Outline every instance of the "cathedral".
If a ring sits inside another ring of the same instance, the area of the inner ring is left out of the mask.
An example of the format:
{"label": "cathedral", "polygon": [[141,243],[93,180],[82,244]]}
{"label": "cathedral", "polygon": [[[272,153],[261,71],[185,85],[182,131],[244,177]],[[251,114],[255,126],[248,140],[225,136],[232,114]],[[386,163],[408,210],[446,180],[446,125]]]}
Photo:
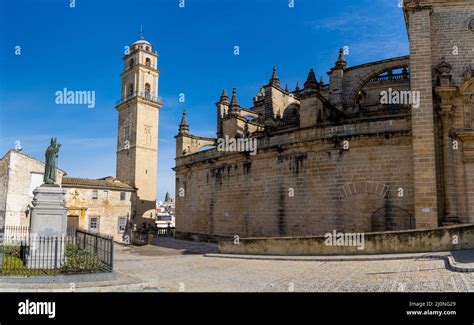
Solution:
{"label": "cathedral", "polygon": [[[382,231],[437,228],[441,226],[474,222],[474,5],[471,0],[406,0],[403,9],[410,49],[409,55],[351,66],[341,49],[327,74],[329,81],[325,83],[321,73],[310,69],[304,82],[289,89],[279,78],[280,71],[274,68],[267,83],[257,90],[251,107],[246,108],[239,105],[237,90],[223,91],[216,104],[216,138],[194,135],[184,111],[176,139],[176,237],[197,240],[213,240],[235,236],[252,237],[321,235],[333,231],[377,232]],[[256,152],[241,150],[219,150],[217,143],[223,138],[256,140]]]}

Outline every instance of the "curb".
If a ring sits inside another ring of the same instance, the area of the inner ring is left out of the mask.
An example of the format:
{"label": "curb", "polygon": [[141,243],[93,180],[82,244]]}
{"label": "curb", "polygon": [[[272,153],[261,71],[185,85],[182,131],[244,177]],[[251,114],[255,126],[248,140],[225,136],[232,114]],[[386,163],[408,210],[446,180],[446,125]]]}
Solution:
{"label": "curb", "polygon": [[24,277],[18,276],[0,276],[0,283],[7,283],[30,284],[42,284],[55,283],[88,282],[112,281],[117,279],[117,272],[109,272],[107,273],[102,273],[80,274],[63,275],[43,276],[29,276]]}
{"label": "curb", "polygon": [[471,264],[472,266],[463,265],[463,263],[456,262],[456,261],[452,255],[448,255],[446,259],[451,270],[458,272],[474,272],[474,264]]}
{"label": "curb", "polygon": [[204,254],[204,257],[225,258],[232,259],[255,260],[268,260],[291,261],[335,262],[367,261],[401,260],[416,259],[424,258],[425,259],[441,259],[447,262],[450,270],[457,272],[474,272],[474,266],[468,266],[456,261],[450,252],[436,252],[434,253],[422,253],[414,254],[392,255],[356,256],[318,256],[291,256],[269,255],[251,255],[229,254],[218,254],[214,253],[210,254]]}
{"label": "curb", "polygon": [[154,287],[151,283],[145,282],[140,283],[130,283],[126,284],[106,285],[99,286],[81,287],[77,287],[73,290],[66,288],[38,288],[40,289],[32,288],[0,288],[0,292],[64,292],[74,294],[74,293],[89,292],[142,292],[146,290],[153,289]]}
{"label": "curb", "polygon": [[220,254],[214,253],[208,254],[204,254],[205,257],[225,258],[236,259],[261,260],[271,260],[294,261],[309,261],[328,262],[361,261],[372,261],[395,260],[426,258],[431,258],[435,259],[444,258],[450,254],[449,252],[438,252],[434,253],[427,253],[405,254],[399,254],[395,255],[391,254],[369,255],[354,255],[350,256],[346,255],[342,256],[294,256],[272,255],[252,255],[230,254]]}

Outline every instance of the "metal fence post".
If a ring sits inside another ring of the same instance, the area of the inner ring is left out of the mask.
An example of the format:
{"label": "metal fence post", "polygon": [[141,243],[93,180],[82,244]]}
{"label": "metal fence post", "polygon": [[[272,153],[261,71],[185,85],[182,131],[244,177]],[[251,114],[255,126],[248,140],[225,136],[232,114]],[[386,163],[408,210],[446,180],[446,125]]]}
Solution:
{"label": "metal fence post", "polygon": [[58,268],[57,267],[58,251],[58,237],[56,237],[55,240],[55,250],[54,265],[54,269]]}
{"label": "metal fence post", "polygon": [[113,269],[113,265],[114,249],[114,243],[113,238],[110,242],[110,249],[111,251],[109,255],[110,257],[110,270],[112,273]]}

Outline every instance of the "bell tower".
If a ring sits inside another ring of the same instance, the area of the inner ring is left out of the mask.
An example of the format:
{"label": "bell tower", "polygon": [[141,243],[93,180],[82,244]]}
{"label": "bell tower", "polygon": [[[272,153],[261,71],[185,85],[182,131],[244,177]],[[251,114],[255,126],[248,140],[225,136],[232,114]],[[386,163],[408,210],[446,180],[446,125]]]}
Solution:
{"label": "bell tower", "polygon": [[150,43],[141,36],[139,40],[132,44],[123,59],[124,63],[124,68],[121,76],[122,84],[121,99],[117,102],[115,107],[118,112],[118,127],[116,173],[117,179],[137,188],[136,193],[132,195],[132,223],[139,223],[154,220],[156,204],[157,161],[159,110],[162,106],[162,102],[158,96],[158,87],[159,71],[157,65],[158,55]]}

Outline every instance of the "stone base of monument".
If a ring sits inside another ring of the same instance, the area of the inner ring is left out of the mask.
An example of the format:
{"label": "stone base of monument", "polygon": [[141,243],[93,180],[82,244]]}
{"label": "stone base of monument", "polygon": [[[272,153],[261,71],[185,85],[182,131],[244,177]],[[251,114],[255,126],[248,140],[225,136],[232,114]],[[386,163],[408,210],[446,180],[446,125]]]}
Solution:
{"label": "stone base of monument", "polygon": [[64,260],[64,254],[66,242],[67,214],[67,209],[65,206],[65,196],[66,190],[56,185],[44,184],[33,190],[34,198],[32,204],[30,227],[29,252],[29,258],[27,263],[27,267],[32,268],[54,268],[59,267],[60,262]]}

